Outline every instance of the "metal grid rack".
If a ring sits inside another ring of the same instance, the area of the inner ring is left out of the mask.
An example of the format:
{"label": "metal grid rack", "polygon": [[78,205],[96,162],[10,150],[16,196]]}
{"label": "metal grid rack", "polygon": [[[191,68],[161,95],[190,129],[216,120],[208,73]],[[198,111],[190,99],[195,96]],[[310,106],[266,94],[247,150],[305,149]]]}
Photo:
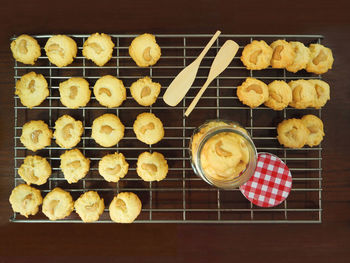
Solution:
{"label": "metal grid rack", "polygon": [[[69,114],[82,121],[85,127],[81,142],[77,146],[91,161],[90,173],[77,183],[69,185],[65,180],[59,166],[59,156],[66,150],[57,146],[53,140],[51,146],[35,153],[48,159],[54,171],[46,184],[35,187],[41,190],[43,196],[57,185],[70,192],[75,200],[84,192],[90,190],[98,191],[105,201],[106,209],[98,222],[110,222],[108,206],[114,195],[121,191],[133,191],[140,197],[144,208],[135,223],[321,223],[321,169],[321,146],[301,149],[285,149],[276,140],[276,125],[285,118],[298,117],[311,112],[321,118],[321,110],[308,109],[298,110],[289,107],[282,111],[274,111],[264,106],[252,109],[240,103],[236,95],[235,89],[247,76],[255,77],[267,83],[276,79],[286,80],[320,78],[304,71],[294,74],[278,69],[269,68],[261,71],[250,71],[245,69],[239,59],[243,47],[254,39],[263,39],[269,43],[277,39],[296,40],[308,44],[321,42],[322,36],[318,35],[221,35],[206,56],[201,65],[195,82],[184,100],[177,107],[167,107],[162,98],[164,91],[179,71],[193,61],[212,35],[156,35],[157,41],[162,49],[162,57],[155,66],[147,68],[138,68],[128,54],[128,47],[131,41],[136,35],[117,35],[111,34],[115,46],[112,59],[103,67],[99,67],[84,58],[81,53],[83,43],[89,35],[70,35],[78,44],[78,55],[72,64],[60,69],[48,62],[44,49],[35,66],[25,65],[15,62],[14,69],[14,78],[16,82],[23,74],[32,71],[43,74],[49,83],[50,95],[41,105],[30,110],[20,103],[18,96],[13,97],[15,101],[14,140],[14,176],[15,186],[23,182],[17,172],[25,157],[33,152],[25,149],[19,140],[23,124],[30,120],[43,119],[52,130],[56,119],[63,114]],[[230,119],[240,122],[251,134],[259,152],[267,151],[277,155],[288,164],[293,176],[293,187],[288,199],[275,208],[259,208],[245,199],[238,189],[232,190],[219,190],[208,185],[193,173],[189,159],[188,146],[193,130],[206,120],[215,118]],[[89,81],[91,89],[98,77],[110,74],[122,79],[127,89],[127,100],[118,108],[108,109],[99,105],[93,95],[87,106],[76,110],[67,109],[59,101],[58,83],[74,76],[83,77]],[[183,117],[186,109],[206,79],[213,58],[226,39],[232,39],[240,44],[240,50],[228,69],[219,76],[210,86],[189,118]],[[114,148],[101,148],[90,137],[92,120],[106,111],[117,114],[126,127],[125,136]],[[167,158],[169,166],[169,172],[167,178],[160,182],[143,182],[136,174],[136,157],[143,151],[159,151]],[[166,134],[162,141],[152,146],[143,144],[137,140],[132,130],[132,124],[138,114],[147,111],[155,113],[163,122]],[[97,173],[98,162],[103,155],[117,151],[124,153],[129,166],[129,174],[117,183],[108,183]],[[132,82],[143,76],[150,76],[153,80],[162,83],[162,90],[156,103],[150,107],[139,106],[130,95],[128,88]],[[40,212],[26,219],[15,212],[10,220],[16,222],[82,222],[75,212],[65,219],[56,221],[50,221]],[[42,48],[51,35],[38,35],[35,36]]]}

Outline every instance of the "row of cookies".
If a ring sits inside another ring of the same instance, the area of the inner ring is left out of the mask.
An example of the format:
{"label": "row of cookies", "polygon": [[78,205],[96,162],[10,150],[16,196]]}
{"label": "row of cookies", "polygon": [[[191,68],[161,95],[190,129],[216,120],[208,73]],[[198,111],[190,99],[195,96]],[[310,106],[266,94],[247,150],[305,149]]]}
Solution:
{"label": "row of cookies", "polygon": [[[32,108],[41,104],[49,95],[48,83],[42,74],[37,74],[34,72],[29,72],[21,77],[16,83],[15,95],[18,95],[23,105],[29,108]],[[106,75],[99,78],[92,89],[96,99],[101,105],[109,108],[118,107],[126,100],[126,89],[122,81],[122,80],[110,75]],[[84,78],[78,77],[73,77],[65,81],[59,83],[60,100],[63,105],[69,108],[74,109],[86,106],[89,101],[90,101],[91,93],[88,82]],[[132,83],[130,90],[132,97],[136,100],[139,105],[146,106],[152,105],[157,99],[161,89],[161,84],[154,82],[148,77],[144,77]]]}
{"label": "row of cookies", "polygon": [[[76,43],[73,38],[65,35],[54,35],[48,39],[44,48],[47,56],[50,62],[58,67],[63,67],[72,63],[77,54],[78,48]],[[129,54],[138,66],[143,67],[147,67],[155,64],[159,59],[161,55],[161,49],[157,43],[154,35],[145,33],[133,39],[129,47]],[[84,57],[92,61],[97,65],[101,67],[107,63],[112,57],[113,49],[115,45],[109,35],[102,33],[96,33],[89,36],[84,43],[82,53]],[[13,56],[16,60],[25,64],[30,64],[34,65],[36,60],[41,56],[41,50],[37,40],[30,36],[25,34],[23,34],[12,41],[10,46]]]}
{"label": "row of cookies", "polygon": [[[39,207],[42,203],[42,212],[51,220],[55,220],[62,219],[70,215],[75,209],[77,213],[84,222],[96,222],[105,209],[104,199],[100,197],[98,193],[94,191],[90,191],[83,193],[74,203],[74,201],[70,193],[58,187],[55,188],[46,195],[43,199],[39,190],[26,184],[20,184],[12,190],[9,200],[13,210],[28,218],[29,215],[35,215],[39,211]],[[113,198],[109,206],[109,213],[110,217],[114,222],[121,223],[132,223],[140,213],[142,208],[142,204],[138,196],[131,192],[121,192]]]}
{"label": "row of cookies", "polygon": [[325,73],[332,68],[334,58],[331,49],[328,48],[320,44],[311,44],[307,48],[303,43],[295,41],[288,42],[284,40],[275,40],[270,46],[263,40],[259,41],[255,40],[245,46],[242,53],[241,60],[248,70],[259,70],[264,69],[271,65],[274,68],[284,68],[289,71],[295,73],[300,70],[304,69],[311,73],[321,74]]}
{"label": "row of cookies", "polygon": [[264,103],[266,106],[275,110],[282,110],[288,106],[290,106],[299,109],[304,109],[310,107],[318,109],[324,106],[330,98],[330,86],[324,81],[316,79],[305,80],[303,79],[291,81],[289,83],[279,80],[275,80],[267,85],[263,82],[257,79],[248,77],[241,85],[237,87],[237,97],[242,103],[252,108],[257,107]]}

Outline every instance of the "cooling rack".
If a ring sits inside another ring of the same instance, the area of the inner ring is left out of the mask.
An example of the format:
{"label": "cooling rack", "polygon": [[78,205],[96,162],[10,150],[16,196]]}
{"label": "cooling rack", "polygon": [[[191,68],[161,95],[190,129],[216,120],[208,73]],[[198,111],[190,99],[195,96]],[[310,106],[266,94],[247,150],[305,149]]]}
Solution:
{"label": "cooling rack", "polygon": [[[99,67],[82,57],[82,46],[88,35],[70,35],[78,44],[78,55],[72,64],[63,68],[58,68],[49,62],[42,48],[42,55],[33,67],[14,62],[14,78],[16,82],[23,74],[32,71],[43,74],[49,83],[50,95],[41,105],[30,110],[20,103],[18,96],[14,96],[14,180],[15,186],[23,182],[17,172],[25,157],[33,152],[26,150],[19,140],[23,124],[28,121],[43,119],[52,130],[56,119],[66,113],[83,122],[84,130],[81,142],[77,146],[91,161],[90,173],[76,184],[67,184],[59,167],[59,157],[65,150],[59,147],[53,140],[51,146],[35,153],[47,158],[54,171],[46,184],[35,187],[41,190],[43,196],[57,185],[70,192],[75,200],[85,191],[96,190],[104,199],[106,208],[98,223],[110,222],[108,206],[114,195],[121,191],[131,191],[137,194],[142,202],[142,212],[134,223],[321,223],[321,195],[322,189],[321,146],[311,148],[293,149],[283,148],[276,139],[276,125],[284,119],[303,116],[310,113],[321,117],[321,110],[310,109],[300,110],[288,107],[282,111],[274,111],[264,106],[252,109],[240,103],[236,95],[236,87],[242,83],[246,77],[255,77],[268,83],[276,79],[283,80],[322,78],[303,71],[293,74],[283,70],[270,68],[259,71],[250,71],[245,69],[239,59],[244,46],[255,39],[264,39],[268,44],[277,39],[284,39],[288,41],[300,41],[307,45],[311,43],[321,43],[322,35],[221,35],[203,60],[193,86],[183,101],[177,107],[167,107],[162,98],[164,91],[178,73],[195,59],[212,35],[199,34],[175,35],[156,35],[157,41],[162,49],[162,57],[155,66],[147,68],[138,68],[128,54],[128,47],[135,35],[121,35],[111,34],[112,39],[115,44],[112,59],[103,67]],[[211,187],[195,175],[191,168],[188,147],[193,130],[206,120],[217,118],[236,120],[249,131],[259,152],[270,152],[280,157],[289,167],[293,176],[293,184],[291,192],[286,201],[273,208],[261,208],[254,205],[244,198],[238,189],[232,190],[221,190]],[[107,74],[111,74],[121,79],[127,88],[127,100],[118,108],[108,109],[99,105],[93,96],[86,107],[74,110],[68,109],[59,102],[58,83],[74,76],[87,78],[91,88],[99,77]],[[188,118],[184,118],[184,112],[206,79],[212,60],[220,47],[229,38],[240,44],[240,50],[230,66],[209,87],[193,112]],[[117,114],[125,126],[125,137],[113,148],[101,148],[91,138],[91,124],[95,118],[107,112]],[[144,182],[136,175],[136,163],[138,155],[145,151],[159,151],[166,157],[169,165],[169,172],[167,178],[160,182]],[[165,136],[162,141],[152,146],[139,142],[132,130],[132,125],[138,114],[144,112],[152,112],[162,120],[165,130]],[[98,173],[98,162],[102,156],[116,151],[124,153],[129,166],[129,174],[117,183],[107,183]],[[150,76],[153,80],[162,84],[162,90],[156,103],[149,107],[139,106],[130,95],[129,88],[132,82],[143,76]],[[49,221],[40,211],[37,215],[26,218],[14,212],[10,220],[14,222],[82,222],[75,212],[63,220]],[[51,35],[34,35],[42,47]]]}

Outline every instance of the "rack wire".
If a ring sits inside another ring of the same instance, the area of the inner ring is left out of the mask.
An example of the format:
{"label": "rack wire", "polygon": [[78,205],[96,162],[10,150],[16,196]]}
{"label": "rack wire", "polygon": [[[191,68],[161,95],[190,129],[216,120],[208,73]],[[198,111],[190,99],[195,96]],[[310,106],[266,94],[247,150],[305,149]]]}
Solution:
{"label": "rack wire", "polygon": [[[41,190],[43,196],[53,188],[58,186],[70,192],[75,200],[85,191],[95,190],[104,198],[106,207],[98,223],[110,222],[108,207],[114,195],[121,191],[133,191],[142,199],[142,211],[135,223],[321,223],[322,165],[321,146],[311,148],[291,149],[281,147],[276,138],[276,125],[284,119],[311,113],[321,117],[321,110],[310,109],[300,110],[288,107],[282,111],[274,111],[264,106],[252,109],[240,103],[236,95],[236,87],[242,83],[246,77],[255,77],[267,83],[276,79],[285,80],[322,78],[303,71],[293,74],[280,69],[269,68],[261,71],[250,71],[245,69],[239,59],[243,47],[255,39],[263,39],[269,43],[277,39],[284,39],[288,41],[300,41],[307,45],[311,43],[321,43],[322,35],[221,35],[203,60],[194,84],[182,102],[175,107],[167,107],[162,98],[164,91],[178,73],[195,59],[211,36],[202,34],[174,35],[156,35],[157,41],[162,49],[162,57],[156,65],[148,68],[138,68],[128,54],[128,47],[135,35],[121,35],[111,34],[112,39],[116,46],[111,60],[103,67],[99,67],[83,57],[81,53],[83,43],[89,35],[70,35],[78,44],[78,55],[72,64],[63,68],[58,68],[50,63],[45,55],[40,56],[34,67],[14,62],[14,78],[16,82],[23,74],[32,71],[43,74],[49,85],[50,95],[42,104],[29,110],[20,103],[18,96],[14,96],[14,178],[15,186],[23,182],[17,172],[25,156],[35,154],[26,149],[19,140],[23,124],[30,120],[43,119],[52,130],[56,119],[64,114],[68,114],[82,121],[85,127],[81,142],[77,146],[91,161],[90,173],[76,184],[68,184],[59,168],[60,156],[65,150],[57,146],[53,140],[51,146],[35,153],[48,159],[52,167],[53,173],[46,184],[35,187]],[[280,157],[289,167],[293,176],[293,186],[289,197],[279,206],[272,208],[260,208],[250,203],[238,190],[219,190],[207,184],[195,175],[191,167],[188,146],[193,130],[206,120],[217,118],[235,120],[242,124],[250,133],[259,153],[267,151]],[[74,76],[87,78],[91,88],[99,77],[107,74],[114,75],[122,80],[127,88],[127,100],[118,108],[108,109],[99,105],[93,95],[87,106],[75,110],[67,109],[59,101],[58,83]],[[184,118],[184,112],[206,79],[212,60],[220,47],[229,38],[240,44],[240,50],[230,66],[209,87],[193,112],[188,118]],[[97,145],[90,136],[92,120],[106,112],[117,114],[126,127],[125,136],[115,147],[103,148]],[[144,151],[159,151],[166,157],[169,165],[169,172],[167,178],[160,182],[145,182],[136,175],[136,163],[138,155]],[[139,142],[132,130],[132,124],[140,112],[152,112],[162,120],[165,130],[165,136],[162,141],[152,146]],[[104,155],[115,151],[122,152],[130,166],[127,176],[116,183],[107,183],[98,173],[98,162]],[[130,95],[129,88],[132,82],[144,76],[150,76],[153,80],[162,84],[161,94],[156,103],[149,107],[139,106]],[[16,213],[9,219],[14,222],[63,222],[76,223],[82,222],[75,212],[65,219],[54,221],[50,221],[41,212],[27,219]],[[51,35],[34,35],[42,48]]]}

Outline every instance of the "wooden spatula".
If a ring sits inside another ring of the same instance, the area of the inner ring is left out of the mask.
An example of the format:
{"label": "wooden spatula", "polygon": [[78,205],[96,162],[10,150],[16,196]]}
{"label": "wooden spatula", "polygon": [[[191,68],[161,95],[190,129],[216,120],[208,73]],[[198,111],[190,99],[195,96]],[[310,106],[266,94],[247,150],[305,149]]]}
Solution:
{"label": "wooden spatula", "polygon": [[215,41],[221,33],[220,31],[217,31],[197,58],[189,65],[180,72],[172,82],[167,89],[164,95],[163,94],[163,99],[165,103],[171,106],[176,106],[184,97],[192,85],[194,81],[198,71],[198,69],[203,58],[206,54]]}
{"label": "wooden spatula", "polygon": [[235,42],[231,40],[227,40],[220,49],[217,54],[211,66],[209,74],[207,80],[203,86],[197,94],[186,111],[185,114],[186,118],[190,114],[207,88],[211,82],[227,68],[233,59],[237,52],[239,48],[239,45]]}

